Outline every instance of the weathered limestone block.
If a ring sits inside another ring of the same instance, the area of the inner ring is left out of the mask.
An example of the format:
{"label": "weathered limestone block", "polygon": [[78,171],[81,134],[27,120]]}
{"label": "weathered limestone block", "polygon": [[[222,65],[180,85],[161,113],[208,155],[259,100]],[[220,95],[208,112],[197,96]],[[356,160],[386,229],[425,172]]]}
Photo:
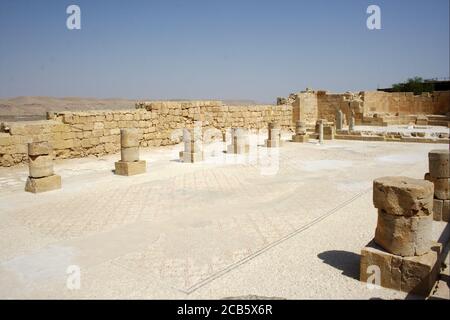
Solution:
{"label": "weathered limestone block", "polygon": [[[121,161],[115,162],[115,174],[119,175],[128,176],[145,173],[146,171],[146,161],[139,161],[139,150],[138,129],[120,129],[121,155]],[[129,117],[133,118],[133,115],[129,114],[125,114],[125,117]]]}
{"label": "weathered limestone block", "polygon": [[428,181],[403,177],[383,177],[374,180],[373,187],[373,202],[375,207],[389,214],[409,217],[419,215],[431,215],[432,213],[434,187],[432,183]]}
{"label": "weathered limestone block", "polygon": [[304,134],[306,135],[293,135],[292,140],[293,142],[302,143],[309,142],[309,138],[310,138],[308,134]]}
{"label": "weathered limestone block", "polygon": [[438,199],[445,200],[450,200],[450,191],[449,193],[450,185],[450,178],[436,178],[432,177],[428,172],[426,175],[425,173],[425,180],[432,182],[434,185],[434,197]]}
{"label": "weathered limestone block", "polygon": [[296,121],[296,134],[299,135],[305,135],[307,133],[306,128],[306,122],[302,121]]}
{"label": "weathered limestone block", "polygon": [[449,158],[450,152],[448,149],[443,149],[441,150],[433,150],[429,152],[429,173],[432,178],[450,178]]}
{"label": "weathered limestone block", "polygon": [[427,253],[431,247],[431,239],[433,215],[423,216],[416,216],[408,217],[389,214],[379,209],[378,214],[378,220],[375,235],[375,242],[390,253],[401,256],[408,256],[421,255]]}
{"label": "weathered limestone block", "polygon": [[416,119],[416,125],[428,125],[428,117],[424,115],[418,115]]}
{"label": "weathered limestone block", "polygon": [[385,251],[381,248],[372,240],[368,245],[361,250],[360,265],[360,281],[364,282],[368,282],[368,278],[372,275],[372,271],[369,269],[376,265],[380,270],[380,281],[379,285],[383,287],[401,291],[401,271],[402,257],[391,254]]}
{"label": "weathered limestone block", "polygon": [[128,148],[122,147],[121,150],[121,161],[124,162],[131,162],[138,161],[139,159],[139,148],[137,147],[126,147]]}
{"label": "weathered limestone block", "polygon": [[181,152],[180,155],[183,162],[188,163],[193,163],[203,161],[204,157],[203,156],[203,152],[198,152],[194,153],[188,152]]}
{"label": "weathered limestone block", "polygon": [[442,216],[443,206],[444,200],[434,199],[433,202],[433,220],[438,221],[442,221]]}
{"label": "weathered limestone block", "polygon": [[335,135],[335,127],[331,125],[328,125],[323,127],[323,139],[326,140],[333,140]]}
{"label": "weathered limestone block", "polygon": [[279,123],[277,122],[270,122],[268,126],[268,139],[271,140],[276,140],[280,138],[281,128]]}
{"label": "weathered limestone block", "polygon": [[115,174],[117,175],[130,176],[140,174],[142,174],[146,172],[146,161],[141,160],[141,161],[126,162],[122,161],[115,162]]}
{"label": "weathered limestone block", "polygon": [[377,266],[380,271],[380,281],[379,285],[383,287],[423,296],[427,296],[433,287],[437,279],[439,271],[438,255],[442,252],[440,245],[433,246],[433,250],[421,256],[406,257],[402,257],[386,252],[372,240],[361,252],[360,269],[360,281],[367,282],[373,274],[373,266]]}
{"label": "weathered limestone block", "polygon": [[232,141],[231,145],[227,146],[227,153],[242,154],[248,153],[250,149],[248,133],[247,130],[246,130],[239,128],[233,128],[231,132],[232,137]]}
{"label": "weathered limestone block", "polygon": [[30,156],[47,155],[51,155],[53,151],[53,149],[50,143],[46,141],[40,141],[42,142],[37,142],[29,143],[28,146],[28,153]]}
{"label": "weathered limestone block", "polygon": [[40,142],[36,142],[28,143],[28,147],[27,149],[29,156],[29,176],[32,178],[40,178],[53,175],[53,155],[52,146],[47,142],[42,141]]}
{"label": "weathered limestone block", "polygon": [[442,218],[442,221],[449,222],[450,222],[450,200],[443,200]]}
{"label": "weathered limestone block", "polygon": [[186,128],[183,131],[184,151],[181,153],[180,151],[180,160],[186,163],[192,163],[202,161],[204,157],[203,154],[203,146],[202,133],[201,129],[197,128],[192,129]]}
{"label": "weathered limestone block", "polygon": [[190,141],[188,140],[189,141],[184,141],[184,150],[187,152],[193,153],[200,152],[202,151],[203,143],[201,140]]}
{"label": "weathered limestone block", "polygon": [[38,193],[50,191],[58,189],[62,188],[61,187],[61,177],[58,175],[51,175],[46,177],[36,178],[28,177],[25,188],[25,191],[34,193]]}
{"label": "weathered limestone block", "polygon": [[308,142],[309,140],[309,135],[307,134],[306,127],[306,123],[302,121],[296,121],[296,134],[292,136],[292,141],[295,142],[301,143]]}
{"label": "weathered limestone block", "polygon": [[279,124],[279,123],[274,121],[274,122],[269,123],[268,128],[268,138],[265,143],[266,147],[271,148],[276,148],[281,146],[281,128]]}
{"label": "weathered limestone block", "polygon": [[436,221],[442,221],[449,222],[450,212],[450,200],[446,200],[434,199],[433,212],[433,219]]}
{"label": "weathered limestone block", "polygon": [[36,156],[30,156],[29,159],[29,176],[33,178],[39,178],[48,176],[53,175],[53,159],[52,155],[40,155]]}
{"label": "weathered limestone block", "polygon": [[279,140],[266,140],[266,147],[269,148],[277,148],[281,146],[281,144]]}

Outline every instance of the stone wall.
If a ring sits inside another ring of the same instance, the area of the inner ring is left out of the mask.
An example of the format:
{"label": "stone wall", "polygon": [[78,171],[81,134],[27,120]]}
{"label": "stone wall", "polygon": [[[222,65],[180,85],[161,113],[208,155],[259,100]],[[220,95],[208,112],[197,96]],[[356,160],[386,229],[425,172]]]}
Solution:
{"label": "stone wall", "polygon": [[[141,146],[159,146],[179,143],[182,136],[182,128],[192,126],[197,121],[201,121],[204,129],[213,128],[218,129],[218,136],[228,128],[241,127],[252,129],[266,128],[269,122],[276,120],[286,129],[295,127],[295,120],[303,120],[309,125],[314,125],[318,119],[325,119],[331,122],[335,121],[336,108],[344,112],[347,123],[353,113],[357,124],[366,124],[383,125],[415,121],[409,114],[444,114],[449,111],[450,99],[450,91],[436,92],[431,95],[414,96],[408,93],[362,92],[358,93],[330,94],[325,91],[306,91],[290,95],[288,99],[278,99],[288,104],[279,105],[231,106],[223,105],[221,101],[161,101],[141,102],[136,104],[136,109],[80,112],[60,112],[49,114],[47,121],[9,122],[0,125],[0,166],[10,166],[27,161],[27,142],[49,141],[53,144],[56,158],[72,158],[115,153],[119,151],[120,128],[139,128]],[[429,118],[428,124],[447,125],[449,119],[434,119]]]}
{"label": "stone wall", "polygon": [[56,158],[76,158],[92,155],[96,156],[115,153],[120,150],[120,128],[135,128],[139,129],[140,145],[144,147],[176,144],[180,142],[182,135],[182,128],[192,126],[197,121],[201,121],[203,128],[215,128],[222,133],[229,127],[243,127],[251,129],[257,129],[266,128],[269,122],[274,120],[279,121],[283,127],[288,128],[292,127],[292,107],[284,105],[280,106],[225,106],[219,101],[166,102],[160,101],[137,103],[136,109],[122,110],[111,110],[80,112],[60,112],[49,114],[47,121],[12,122],[0,124],[0,166],[10,166],[27,161],[27,142],[48,141],[52,143]]}
{"label": "stone wall", "polygon": [[[426,93],[416,96],[411,93],[403,93],[369,92],[333,94],[325,91],[316,91],[308,90],[295,94],[291,94],[289,99],[279,100],[280,101],[292,101],[293,111],[293,120],[301,120],[313,125],[319,119],[325,119],[328,121],[335,121],[336,110],[339,109],[343,111],[347,122],[352,114],[355,116],[357,125],[368,121],[374,124],[381,125],[383,121],[383,117],[399,117],[399,123],[403,122],[405,116],[414,115],[446,115],[450,110],[450,91],[435,92],[432,94]],[[389,120],[394,124],[395,118]]]}
{"label": "stone wall", "polygon": [[300,120],[312,125],[319,119],[324,119],[330,122],[335,122],[336,110],[339,109],[344,112],[346,120],[350,119],[351,111],[355,113],[356,117],[362,118],[362,110],[361,105],[363,102],[359,94],[348,93],[340,94],[331,94],[325,91],[314,91],[309,90],[296,94],[296,98],[292,104],[293,108],[293,121]]}
{"label": "stone wall", "polygon": [[450,98],[450,91],[439,91],[432,94],[428,93],[424,93],[416,96],[412,93],[396,92],[392,93],[382,92],[363,92],[364,108],[365,114],[376,113],[385,113],[401,115],[414,114],[445,114],[449,112]]}

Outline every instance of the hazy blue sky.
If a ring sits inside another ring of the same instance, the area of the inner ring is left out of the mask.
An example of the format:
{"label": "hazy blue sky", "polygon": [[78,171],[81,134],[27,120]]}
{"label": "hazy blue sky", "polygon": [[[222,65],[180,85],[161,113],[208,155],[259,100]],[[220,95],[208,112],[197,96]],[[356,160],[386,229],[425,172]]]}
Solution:
{"label": "hazy blue sky", "polygon": [[[42,1],[0,0],[0,97],[31,95],[147,98],[155,99],[184,98],[252,99],[264,102],[273,102],[275,98],[309,87],[338,92],[377,89],[416,75],[426,77],[449,77],[449,0],[372,0],[326,0],[304,1],[223,0],[137,1],[64,0]],[[366,26],[367,8],[371,3],[381,6],[382,30],[369,31]],[[67,30],[66,25],[66,7],[75,3],[81,7],[81,30]]]}

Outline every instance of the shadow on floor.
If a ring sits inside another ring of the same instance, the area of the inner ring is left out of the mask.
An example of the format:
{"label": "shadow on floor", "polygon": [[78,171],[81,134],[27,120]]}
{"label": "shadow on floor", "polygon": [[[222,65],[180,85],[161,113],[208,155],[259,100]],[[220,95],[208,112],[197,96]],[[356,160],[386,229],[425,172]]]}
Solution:
{"label": "shadow on floor", "polygon": [[318,257],[325,263],[337,269],[342,271],[342,274],[349,277],[359,281],[359,275],[360,255],[355,253],[346,251],[338,250],[329,250],[331,251],[326,251],[319,254],[318,253]]}

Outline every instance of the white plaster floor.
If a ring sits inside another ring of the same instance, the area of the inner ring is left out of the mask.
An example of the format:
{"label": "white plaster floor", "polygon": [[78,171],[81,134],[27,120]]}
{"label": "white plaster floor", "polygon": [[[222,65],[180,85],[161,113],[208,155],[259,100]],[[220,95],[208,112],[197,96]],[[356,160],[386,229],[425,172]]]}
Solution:
{"label": "white plaster floor", "polygon": [[[188,164],[177,161],[181,146],[141,149],[141,158],[147,161],[147,174],[131,177],[114,176],[112,169],[120,154],[102,157],[55,161],[55,172],[62,176],[63,186],[61,190],[32,195],[23,191],[28,167],[0,168],[0,298],[91,298],[206,299],[253,295],[294,299],[405,299],[407,294],[381,288],[371,290],[358,281],[360,250],[372,239],[376,224],[376,210],[373,206],[371,189],[373,179],[390,174],[422,178],[427,169],[427,153],[444,146],[429,144],[346,141],[327,141],[322,146],[312,141],[304,144],[286,142],[282,149],[269,151],[263,147],[256,148],[250,157],[221,153],[222,144],[217,143],[211,157],[202,163]],[[67,267],[77,265],[81,272],[81,288],[74,290],[67,289]],[[446,224],[434,221],[435,239],[439,237]]]}

